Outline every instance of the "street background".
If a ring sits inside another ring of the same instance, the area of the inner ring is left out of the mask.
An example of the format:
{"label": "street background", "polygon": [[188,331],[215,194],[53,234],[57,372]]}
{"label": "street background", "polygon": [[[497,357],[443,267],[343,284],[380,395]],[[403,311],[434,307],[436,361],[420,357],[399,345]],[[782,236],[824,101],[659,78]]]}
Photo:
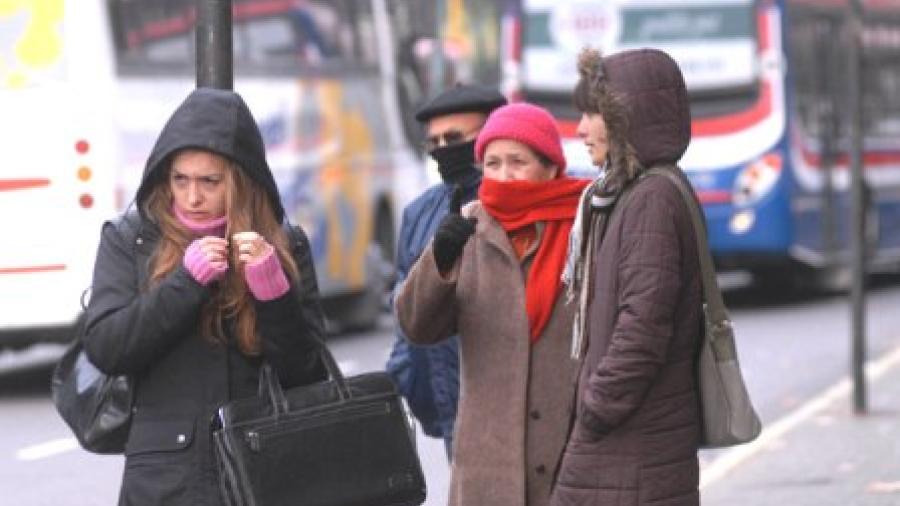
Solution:
{"label": "street background", "polygon": [[[89,283],[100,222],[124,209],[135,189],[151,145],[176,100],[195,86],[195,68],[206,69],[201,84],[231,85],[231,70],[260,127],[289,217],[309,234],[321,292],[343,326],[375,330],[331,336],[329,342],[346,375],[382,369],[394,339],[391,318],[380,312],[403,206],[438,177],[420,148],[423,131],[412,115],[425,98],[458,81],[477,82],[549,108],[559,120],[569,173],[592,177],[597,173],[575,131],[580,115],[571,104],[577,54],[585,45],[600,46],[608,55],[623,47],[657,46],[676,56],[691,94],[693,143],[680,161],[704,206],[712,249],[721,268],[754,270],[770,289],[754,287],[745,273],[720,276],[735,325],[743,371],[766,429],[756,442],[732,449],[700,452],[704,505],[900,505],[900,201],[900,4],[881,0],[831,1],[708,1],[394,0],[347,3],[335,0],[240,0],[234,27],[208,22],[195,34],[195,6],[221,2],[186,0],[92,0],[64,10],[64,0],[0,1],[0,139],[8,140],[0,151],[0,229],[15,247],[0,247],[0,344],[13,347],[35,337],[12,328],[64,328],[74,319],[75,302]],[[123,465],[122,456],[98,456],[81,451],[49,401],[50,374],[63,346],[44,344],[0,354],[0,505],[114,505]],[[850,293],[787,290],[794,282],[829,277],[855,266],[862,273],[864,258],[873,271],[896,273],[872,278],[869,289],[854,283],[854,296],[866,295],[864,348],[868,362],[868,415],[855,416],[851,401],[851,298]],[[417,436],[428,485],[428,506],[446,504],[448,468],[442,441]],[[235,34],[231,65],[197,65],[196,54],[225,55],[203,49],[214,31]],[[348,290],[364,297],[347,301]]]}
{"label": "street background", "polygon": [[[704,484],[703,505],[900,505],[900,332],[900,277],[877,277],[869,295],[869,359],[873,364],[882,359],[881,367],[870,372],[870,415],[862,417],[853,416],[846,377],[849,369],[849,308],[846,295],[809,293],[792,295],[744,286],[743,279],[723,279],[723,284],[736,286],[725,293],[737,330],[741,362],[752,396],[766,426],[759,443],[735,449],[701,452]],[[21,352],[0,354],[0,483],[3,489],[1,504],[15,506],[98,506],[115,504],[123,459],[118,456],[97,456],[79,450],[50,402],[49,381],[52,365],[61,348],[43,344]],[[347,374],[382,369],[393,339],[391,319],[384,315],[376,332],[332,336],[328,342]],[[442,442],[418,435],[419,451],[429,487],[427,506],[445,505],[448,471]]]}

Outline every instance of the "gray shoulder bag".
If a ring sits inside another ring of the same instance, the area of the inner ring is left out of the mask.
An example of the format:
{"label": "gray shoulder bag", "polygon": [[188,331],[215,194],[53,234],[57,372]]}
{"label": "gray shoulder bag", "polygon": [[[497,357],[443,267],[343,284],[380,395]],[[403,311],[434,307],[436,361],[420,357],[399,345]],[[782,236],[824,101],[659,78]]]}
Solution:
{"label": "gray shoulder bag", "polygon": [[760,420],[753,407],[740,370],[733,329],[718,286],[712,258],[708,245],[703,217],[692,190],[680,171],[662,167],[649,169],[647,175],[659,175],[665,177],[678,188],[690,213],[698,248],[703,291],[705,325],[697,367],[700,392],[703,429],[701,447],[706,448],[726,447],[750,442],[758,436],[762,428]]}

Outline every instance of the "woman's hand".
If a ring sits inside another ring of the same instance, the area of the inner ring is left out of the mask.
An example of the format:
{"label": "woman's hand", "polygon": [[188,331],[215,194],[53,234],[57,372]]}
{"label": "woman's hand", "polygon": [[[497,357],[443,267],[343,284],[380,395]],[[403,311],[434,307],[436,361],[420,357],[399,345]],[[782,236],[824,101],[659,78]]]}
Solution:
{"label": "woman's hand", "polygon": [[196,281],[205,286],[224,277],[229,265],[228,260],[229,248],[228,243],[225,239],[213,236],[204,236],[193,241],[186,250],[183,261],[185,267]]}
{"label": "woman's hand", "polygon": [[232,239],[234,246],[238,252],[238,260],[243,264],[254,263],[267,257],[274,248],[259,234],[252,231],[242,232],[232,235]]}
{"label": "woman's hand", "polygon": [[213,236],[205,236],[197,240],[199,249],[203,256],[211,267],[217,270],[227,269],[228,265],[228,243],[225,239]]}
{"label": "woman's hand", "polygon": [[433,242],[433,255],[439,271],[444,274],[450,271],[462,252],[464,245],[475,231],[475,225],[478,221],[474,218],[465,218],[461,216],[462,188],[457,185],[451,196],[448,214],[444,217],[435,234]]}

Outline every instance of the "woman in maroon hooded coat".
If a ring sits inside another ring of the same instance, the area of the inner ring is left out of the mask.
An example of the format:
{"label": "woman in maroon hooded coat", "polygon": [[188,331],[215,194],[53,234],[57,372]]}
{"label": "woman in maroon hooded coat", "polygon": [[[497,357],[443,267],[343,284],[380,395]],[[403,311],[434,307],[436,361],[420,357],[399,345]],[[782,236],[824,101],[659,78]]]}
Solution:
{"label": "woman in maroon hooded coat", "polygon": [[[669,56],[657,50],[633,50],[602,58],[597,51],[585,50],[578,61],[581,78],[575,90],[575,103],[584,114],[577,130],[597,166],[605,166],[605,175],[587,191],[582,211],[614,201],[629,186],[631,195],[609,219],[601,240],[597,212],[587,212],[576,221],[568,264],[576,271],[570,293],[579,295],[582,319],[573,336],[573,356],[584,359],[577,390],[575,420],[558,471],[552,505],[645,505],[687,506],[699,504],[697,451],[701,427],[694,369],[701,333],[701,290],[697,249],[688,209],[677,188],[664,177],[640,177],[648,169],[661,166],[679,172],[676,165],[690,141],[690,121],[688,97],[680,70]],[[587,244],[585,258],[580,258],[580,244]]]}

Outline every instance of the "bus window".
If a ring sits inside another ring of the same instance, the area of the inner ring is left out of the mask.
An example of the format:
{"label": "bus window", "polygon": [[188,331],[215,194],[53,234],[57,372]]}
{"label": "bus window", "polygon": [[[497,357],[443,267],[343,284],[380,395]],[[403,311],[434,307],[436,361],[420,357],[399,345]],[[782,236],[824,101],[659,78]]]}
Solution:
{"label": "bus window", "polygon": [[117,65],[120,74],[187,74],[193,72],[194,48],[194,13],[185,2],[161,2],[108,0],[108,8],[111,21]]}
{"label": "bus window", "polygon": [[241,10],[240,5],[250,6],[252,1],[236,6],[234,46],[236,68],[258,69],[264,67],[307,72],[332,69],[348,66],[354,59],[354,37],[345,3],[337,1],[316,1],[306,0],[287,4],[281,11],[272,8],[270,16],[250,15],[251,9]]}
{"label": "bus window", "polygon": [[525,99],[544,104],[558,117],[573,119],[576,115],[570,97],[577,75],[575,63],[578,52],[585,46],[599,47],[606,54],[639,47],[655,47],[666,51],[677,61],[684,75],[691,98],[692,116],[697,117],[717,116],[744,109],[756,100],[759,89],[759,64],[757,57],[756,1],[738,0],[727,2],[693,2],[681,4],[634,2],[583,2],[563,4],[549,0],[525,0],[522,19],[522,60],[521,91]]}
{"label": "bus window", "polygon": [[[233,48],[235,73],[287,73],[327,71],[347,66],[356,58],[356,36],[351,25],[348,4],[343,1],[305,0],[237,0],[233,8]],[[193,3],[183,0],[171,2],[109,0],[120,72],[126,74],[193,74],[195,53],[195,14]]]}
{"label": "bus window", "polygon": [[863,66],[863,108],[864,130],[870,137],[896,139],[900,134],[900,72],[900,26],[888,24],[873,24],[867,26],[863,38],[865,62]]}
{"label": "bus window", "polygon": [[813,138],[819,139],[823,147],[829,149],[846,131],[847,122],[839,119],[847,116],[842,112],[845,102],[845,67],[846,55],[843,42],[833,34],[840,33],[841,20],[837,17],[821,15],[800,17],[794,21],[794,29],[789,32],[790,42],[790,57],[796,100],[795,105],[799,119],[805,131]]}

